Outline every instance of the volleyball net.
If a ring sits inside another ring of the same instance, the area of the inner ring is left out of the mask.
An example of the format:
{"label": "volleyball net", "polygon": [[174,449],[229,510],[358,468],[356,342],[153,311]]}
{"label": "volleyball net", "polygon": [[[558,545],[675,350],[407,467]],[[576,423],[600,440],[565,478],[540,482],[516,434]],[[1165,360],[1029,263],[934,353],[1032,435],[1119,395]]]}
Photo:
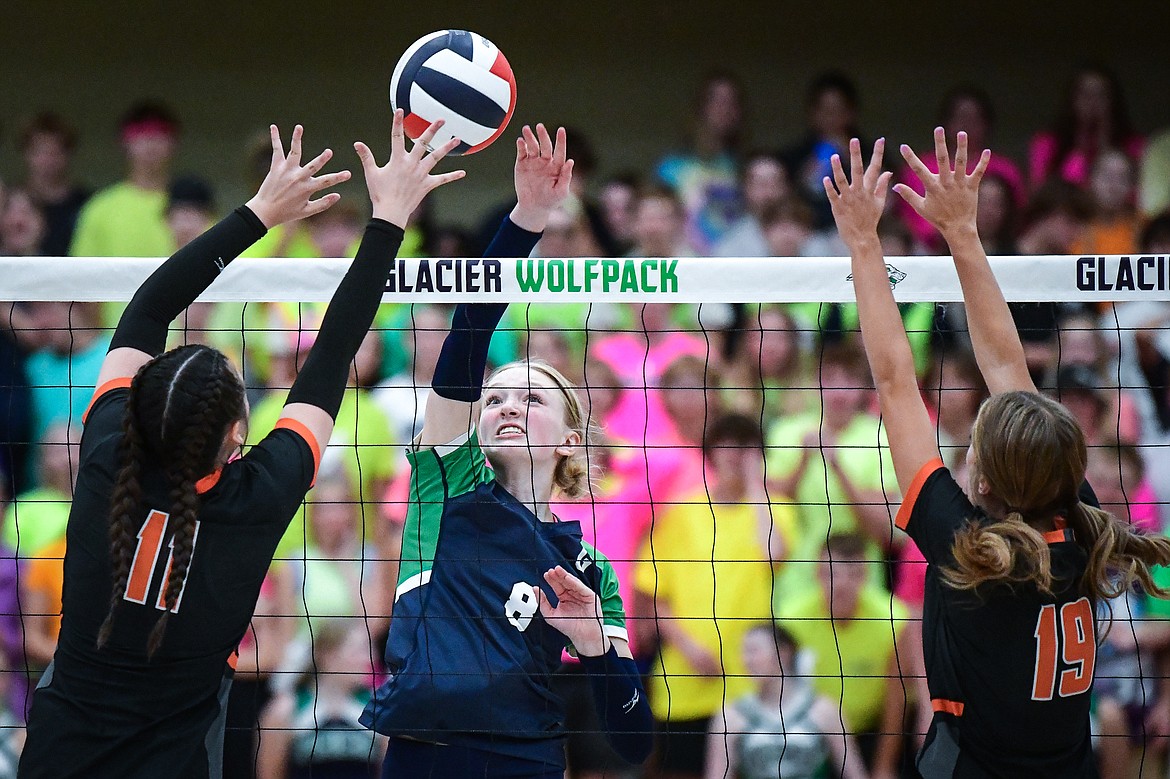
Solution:
{"label": "volleyball net", "polygon": [[[399,259],[387,281],[384,303],[360,353],[316,485],[282,541],[241,649],[230,734],[257,766],[265,748],[328,752],[323,735],[349,712],[317,705],[337,693],[359,702],[386,674],[381,657],[391,622],[409,492],[406,447],[421,428],[429,379],[456,302],[510,302],[489,354],[492,365],[539,357],[574,381],[596,434],[586,448],[593,479],[584,498],[556,500],[554,514],[575,521],[618,572],[631,646],[643,668],[655,717],[689,731],[778,676],[833,703],[836,732],[853,734],[870,767],[884,733],[911,758],[930,716],[919,637],[926,563],[891,520],[901,502],[860,342],[848,258],[522,258],[518,259]],[[5,414],[1,458],[9,496],[0,535],[0,590],[9,734],[19,732],[28,692],[52,657],[59,621],[65,534],[82,420],[117,313],[159,261],[99,258],[0,258],[1,325],[0,402]],[[1036,384],[1070,406],[1090,442],[1089,478],[1106,508],[1152,532],[1163,532],[1170,478],[1170,270],[1166,256],[1100,257],[993,257],[992,266],[1016,317]],[[251,402],[250,445],[271,430],[348,260],[239,259],[172,328],[171,345],[199,340],[221,349],[240,366]],[[888,257],[889,282],[900,305],[945,462],[962,472],[971,422],[986,392],[970,351],[959,285],[950,257]],[[1133,592],[1101,613],[1114,627],[1097,654],[1096,731],[1104,743],[1157,751],[1151,720],[1161,697],[1163,647],[1170,646],[1170,606]],[[569,701],[571,741],[598,735],[569,656],[553,687]],[[764,636],[771,645],[771,664],[744,649]]]}

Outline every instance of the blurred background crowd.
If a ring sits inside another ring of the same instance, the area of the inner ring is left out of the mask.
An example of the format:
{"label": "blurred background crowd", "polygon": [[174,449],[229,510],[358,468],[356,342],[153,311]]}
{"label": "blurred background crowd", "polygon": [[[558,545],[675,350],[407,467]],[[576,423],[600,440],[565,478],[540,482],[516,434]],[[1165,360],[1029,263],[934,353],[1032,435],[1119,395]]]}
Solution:
{"label": "blurred background crowd", "polygon": [[[595,487],[589,499],[557,506],[614,564],[661,735],[648,776],[750,776],[780,759],[849,776],[902,777],[930,718],[918,634],[926,563],[890,520],[899,500],[851,305],[813,303],[790,305],[513,305],[492,346],[492,363],[539,356],[578,382],[597,429],[591,448]],[[382,669],[380,655],[390,620],[409,481],[403,450],[421,425],[427,388],[449,318],[445,306],[386,304],[362,348],[316,485],[282,543],[241,652],[230,713],[226,776],[306,777],[326,764],[368,776],[381,745],[355,721]],[[712,72],[696,86],[687,144],[629,171],[603,174],[585,128],[569,128],[575,194],[554,215],[536,251],[545,257],[814,257],[843,255],[821,187],[831,159],[855,136],[871,142],[876,132],[859,124],[860,91],[847,73],[829,70],[812,79],[804,96],[805,123],[782,148],[748,146],[744,140],[744,87],[731,72]],[[18,752],[28,691],[52,657],[59,621],[62,556],[82,418],[119,309],[115,304],[23,302],[0,308],[0,677],[0,777]],[[978,229],[989,254],[1170,255],[1170,128],[1136,127],[1118,79],[1105,67],[1086,66],[1071,73],[1046,122],[1039,118],[1025,158],[995,154],[981,187]],[[20,172],[0,185],[0,256],[166,256],[198,235],[233,205],[217,198],[218,181],[174,170],[184,127],[172,107],[151,99],[128,107],[117,128],[126,172],[119,182],[80,182],[71,167],[78,140],[66,108],[35,113],[14,129]],[[1086,305],[1012,304],[1036,383],[1073,410],[1091,445],[1090,480],[1105,507],[1150,532],[1165,532],[1170,507],[1170,301]],[[1103,776],[1119,778],[1160,761],[1170,729],[1170,605],[1133,592],[1102,609],[1101,619],[1116,623],[1098,654],[1095,717]],[[242,365],[252,404],[251,444],[270,431],[324,311],[318,304],[193,305],[174,337],[217,345]],[[973,417],[986,392],[974,363],[961,305],[910,304],[901,306],[945,461],[962,472]],[[347,197],[326,213],[268,234],[247,253],[259,257],[352,257],[368,214]],[[413,215],[402,256],[477,257],[511,204],[503,201],[476,227],[427,207]],[[630,776],[595,733],[586,684],[569,656],[556,684],[569,702],[573,776]],[[996,102],[976,84],[959,84],[921,122],[968,134],[974,152],[995,147]],[[893,195],[878,230],[887,257],[945,252],[937,234]],[[264,135],[247,154],[249,176],[257,186],[271,155]],[[898,180],[921,187],[899,159],[886,159]]]}

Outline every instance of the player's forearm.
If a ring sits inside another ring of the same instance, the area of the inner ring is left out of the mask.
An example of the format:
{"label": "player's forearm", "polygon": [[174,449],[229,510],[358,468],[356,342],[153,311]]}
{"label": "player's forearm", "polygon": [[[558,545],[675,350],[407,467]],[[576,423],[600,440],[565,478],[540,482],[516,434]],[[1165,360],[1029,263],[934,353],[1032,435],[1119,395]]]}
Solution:
{"label": "player's forearm", "polygon": [[370,219],[354,260],[334,294],[321,325],[318,336],[289,394],[287,403],[306,403],[322,409],[335,418],[340,407],[352,362],[372,323],[383,294],[388,273],[403,239],[403,232],[401,228],[379,219]]}
{"label": "player's forearm", "polygon": [[110,343],[110,349],[129,347],[154,355],[164,351],[169,323],[192,303],[218,276],[231,261],[266,233],[266,228],[250,209],[242,205],[199,237],[178,251],[147,278],[135,294],[122,316]]}
{"label": "player's forearm", "polygon": [[[507,308],[504,303],[477,303],[457,305],[453,315],[451,329],[443,345],[432,379],[432,390],[441,397],[461,402],[474,403],[480,398],[488,351],[493,334]],[[527,257],[540,239],[540,233],[526,230],[518,226],[510,218],[506,218],[485,252],[484,258]]]}
{"label": "player's forearm", "polygon": [[628,762],[639,764],[648,758],[653,745],[653,720],[636,664],[631,658],[620,657],[611,646],[604,655],[594,657],[582,656],[580,661],[590,680],[598,712],[604,722],[607,739],[616,752]]}
{"label": "player's forearm", "polygon": [[916,382],[913,356],[903,322],[891,289],[876,231],[871,238],[851,244],[852,270],[863,343],[871,371],[879,393],[896,385]]}
{"label": "player's forearm", "polygon": [[1027,369],[1024,351],[1009,308],[992,271],[977,232],[971,226],[950,231],[944,236],[952,253],[961,286],[972,344],[978,365],[992,393],[1035,388]]}

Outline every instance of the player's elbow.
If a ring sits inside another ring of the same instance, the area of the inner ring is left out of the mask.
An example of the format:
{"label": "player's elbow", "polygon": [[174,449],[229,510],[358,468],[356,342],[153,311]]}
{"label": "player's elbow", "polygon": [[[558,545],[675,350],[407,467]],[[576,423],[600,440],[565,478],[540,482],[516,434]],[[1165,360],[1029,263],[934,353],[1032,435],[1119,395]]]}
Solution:
{"label": "player's elbow", "polygon": [[653,748],[653,738],[652,733],[648,732],[629,732],[617,734],[609,733],[610,745],[621,758],[630,764],[639,765],[643,763],[649,758]]}

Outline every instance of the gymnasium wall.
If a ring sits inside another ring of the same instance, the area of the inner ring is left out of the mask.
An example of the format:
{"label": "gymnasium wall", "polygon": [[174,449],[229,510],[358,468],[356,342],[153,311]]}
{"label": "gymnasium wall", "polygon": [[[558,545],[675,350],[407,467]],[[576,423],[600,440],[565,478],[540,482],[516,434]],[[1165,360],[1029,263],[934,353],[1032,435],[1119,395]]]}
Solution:
{"label": "gymnasium wall", "polygon": [[[1083,59],[1101,60],[1120,72],[1138,128],[1147,132],[1170,125],[1170,62],[1164,46],[1170,7],[1165,1],[1104,4],[1091,0],[1056,3],[766,2],[608,2],[549,3],[353,1],[341,3],[201,2],[54,2],[3,0],[0,4],[0,177],[12,177],[18,169],[13,134],[21,118],[44,106],[60,110],[83,132],[78,165],[86,182],[104,185],[121,174],[113,125],[130,101],[143,96],[161,96],[178,108],[186,128],[178,169],[200,173],[217,184],[224,205],[247,195],[241,166],[247,140],[271,122],[305,124],[310,148],[332,145],[346,165],[357,166],[349,144],[360,138],[383,150],[388,129],[387,78],[400,52],[420,34],[446,27],[464,27],[488,36],[506,52],[517,76],[520,100],[513,125],[540,120],[570,123],[589,132],[606,173],[626,168],[645,170],[662,151],[683,141],[695,81],[710,66],[727,67],[744,77],[750,100],[751,146],[785,145],[800,134],[804,84],[819,70],[835,66],[852,74],[862,88],[864,131],[920,145],[928,139],[940,95],[958,81],[975,81],[990,90],[1000,111],[999,148],[1021,157],[1030,133],[1050,118],[1070,68]],[[436,204],[441,220],[465,222],[508,194],[511,146],[504,142],[466,161],[468,180],[441,192]]]}

